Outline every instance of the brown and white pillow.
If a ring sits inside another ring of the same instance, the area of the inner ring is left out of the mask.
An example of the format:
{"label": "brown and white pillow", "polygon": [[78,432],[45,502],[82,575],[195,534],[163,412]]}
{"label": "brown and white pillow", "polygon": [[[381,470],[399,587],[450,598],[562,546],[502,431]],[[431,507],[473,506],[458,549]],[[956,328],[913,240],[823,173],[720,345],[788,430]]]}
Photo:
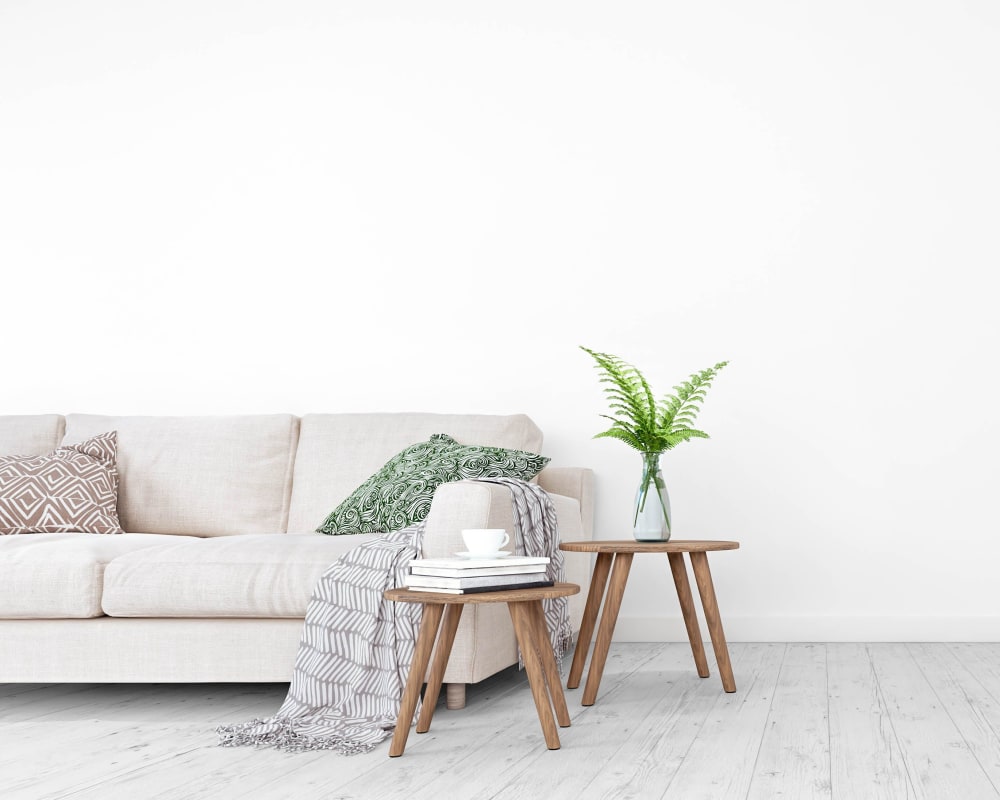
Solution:
{"label": "brown and white pillow", "polygon": [[83,532],[116,534],[123,533],[117,513],[118,473],[116,464],[117,452],[117,431],[111,431],[79,443],[60,447],[47,455],[29,457],[19,456],[0,457],[0,534]]}

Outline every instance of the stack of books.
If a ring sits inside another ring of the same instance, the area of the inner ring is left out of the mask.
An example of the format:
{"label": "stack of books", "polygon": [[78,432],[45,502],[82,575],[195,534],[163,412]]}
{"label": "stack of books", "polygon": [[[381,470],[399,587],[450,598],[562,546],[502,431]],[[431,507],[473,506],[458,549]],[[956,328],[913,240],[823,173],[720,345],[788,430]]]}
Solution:
{"label": "stack of books", "polygon": [[411,561],[407,588],[416,591],[439,592],[451,594],[460,594],[552,586],[554,582],[546,578],[545,572],[550,560],[546,557],[511,556],[506,558],[448,558],[420,559]]}

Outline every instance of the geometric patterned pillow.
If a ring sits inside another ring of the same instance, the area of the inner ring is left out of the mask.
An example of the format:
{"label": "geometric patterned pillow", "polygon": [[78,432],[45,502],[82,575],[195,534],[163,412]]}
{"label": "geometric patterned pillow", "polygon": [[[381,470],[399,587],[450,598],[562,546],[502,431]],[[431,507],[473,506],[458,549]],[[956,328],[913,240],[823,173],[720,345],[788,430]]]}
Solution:
{"label": "geometric patterned pillow", "polygon": [[534,453],[497,447],[462,445],[446,434],[434,434],[429,441],[412,445],[400,452],[363,483],[331,513],[317,530],[321,533],[336,535],[396,531],[422,520],[428,515],[435,490],[443,483],[468,479],[495,477],[508,477],[528,481],[544,468],[550,459]]}
{"label": "geometric patterned pillow", "polygon": [[0,458],[0,534],[53,533],[68,532],[123,533],[117,513],[118,473],[116,465],[117,447],[117,431],[111,431],[77,444],[61,447],[46,455],[30,457],[9,456]]}

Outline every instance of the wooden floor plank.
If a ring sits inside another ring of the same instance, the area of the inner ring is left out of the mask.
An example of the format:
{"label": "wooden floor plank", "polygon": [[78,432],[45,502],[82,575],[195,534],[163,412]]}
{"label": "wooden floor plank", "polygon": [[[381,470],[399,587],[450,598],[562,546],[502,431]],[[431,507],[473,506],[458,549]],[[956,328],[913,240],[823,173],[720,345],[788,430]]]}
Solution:
{"label": "wooden floor plank", "polygon": [[[357,770],[370,769],[388,759],[381,751],[348,758],[329,752],[291,754],[271,748],[236,747],[230,748],[218,746],[213,725],[191,726],[189,732],[178,730],[176,735],[181,742],[188,733],[195,746],[188,749],[178,747],[172,751],[154,753],[160,760],[155,766],[137,765],[130,769],[118,771],[104,780],[84,787],[87,792],[99,789],[114,796],[142,798],[148,800],[167,798],[218,798],[220,786],[224,786],[236,796],[243,797],[267,782],[277,779],[286,780],[289,786],[295,786],[296,776],[323,761],[330,766],[322,771],[352,774]],[[250,719],[255,714],[239,714],[232,721]]]}
{"label": "wooden floor plank", "polygon": [[[263,709],[276,707],[277,695],[283,696],[287,684],[259,684],[243,685],[114,684],[93,686],[87,705],[74,698],[65,710],[46,707],[46,713],[36,720],[19,722],[0,728],[0,738],[10,738],[0,746],[0,773],[8,774],[7,760],[15,761],[25,779],[8,783],[8,788],[22,789],[29,784],[48,794],[78,792],[121,775],[171,759],[215,742],[214,726],[235,716],[239,719],[259,715]],[[60,752],[60,758],[51,758],[52,751]],[[45,741],[46,748],[37,747],[37,741]]]}
{"label": "wooden floor plank", "polygon": [[[21,739],[12,745],[12,756],[23,776],[21,781],[10,781],[7,788],[20,790],[32,787],[39,793],[54,795],[83,792],[121,777],[145,770],[154,770],[164,763],[215,745],[213,710],[206,710],[203,721],[194,723],[178,720],[143,723],[97,720],[70,725],[60,722],[20,723]],[[240,695],[234,695],[230,712],[244,719],[259,714],[259,701],[246,706]],[[46,748],[38,748],[37,741],[45,741]],[[52,751],[60,752],[59,758],[52,758]],[[6,763],[0,769],[7,771],[10,767]]]}
{"label": "wooden floor plank", "polygon": [[[310,797],[302,789],[301,775],[316,772],[328,772],[349,771],[358,767],[357,759],[374,762],[374,753],[348,757],[326,751],[295,753],[282,752],[269,748],[256,750],[252,748],[206,748],[195,754],[199,764],[213,763],[216,767],[209,772],[200,771],[196,778],[188,780],[186,775],[167,788],[149,784],[146,776],[139,774],[120,784],[120,788],[135,787],[129,795],[147,800],[194,800],[202,798],[216,800],[220,797],[220,787],[225,787],[227,797],[249,798],[256,796],[271,798],[290,797]],[[179,764],[171,763],[165,766],[172,770],[178,769]],[[130,794],[137,788],[142,794]]]}
{"label": "wooden floor plank", "polygon": [[944,643],[926,644],[908,645],[911,655],[935,693],[940,704],[963,737],[965,743],[996,790],[1000,787],[1000,704]]}
{"label": "wooden floor plank", "polygon": [[16,694],[0,701],[0,722],[17,722],[29,720],[38,721],[50,714],[73,715],[76,709],[83,709],[99,704],[105,687],[98,684],[58,684],[49,686],[43,689]]}
{"label": "wooden floor plank", "polygon": [[828,800],[832,797],[830,777],[830,738],[827,695],[826,645],[820,644],[789,644],[783,660],[748,794],[748,800],[769,800],[773,798],[786,798]]}
{"label": "wooden floor plank", "polygon": [[382,798],[461,797],[473,800],[525,800],[540,796],[555,798],[780,798],[984,800],[1000,795],[1000,644],[863,645],[733,644],[732,652],[739,689],[735,695],[724,695],[715,679],[697,679],[686,643],[615,643],[596,706],[580,707],[580,689],[566,693],[574,725],[560,730],[561,750],[546,751],[525,676],[512,669],[468,688],[469,707],[452,713],[439,706],[430,733],[411,736],[403,758],[388,759],[386,742],[371,753],[350,758],[327,752],[291,754],[269,749],[217,747],[215,726],[275,713],[288,685],[0,685],[0,784],[2,800],[89,800],[93,798],[193,800],[234,796],[263,800],[286,798]]}
{"label": "wooden floor plank", "polygon": [[[439,735],[432,748],[424,748],[402,769],[380,769],[348,784],[320,787],[326,790],[336,788],[337,797],[362,799],[375,796],[383,800],[402,800],[416,796],[435,797],[470,797],[481,787],[501,786],[540,753],[556,757],[548,762],[551,766],[563,751],[571,752],[573,727],[559,730],[564,749],[557,751],[547,751],[530,692],[524,679],[523,689],[496,706],[488,717],[468,718],[446,728],[440,728],[435,721],[430,732]],[[638,668],[662,651],[663,644],[649,643],[613,649],[608,659],[602,686],[610,692]],[[585,709],[580,704],[581,689],[566,692],[572,719],[578,719]],[[410,753],[409,749],[397,762],[405,762]]]}
{"label": "wooden floor plank", "polygon": [[[387,758],[387,743],[371,753],[347,757],[329,752],[290,754],[270,748],[224,748],[217,746],[213,726],[199,748],[178,752],[174,758],[164,761],[155,772],[139,769],[120,774],[100,786],[120,796],[141,797],[145,800],[187,800],[195,798],[217,798],[220,786],[239,797],[255,795],[281,797],[288,787],[293,787],[300,797],[322,796],[311,788],[316,784],[347,782],[358,776],[404,760]],[[519,688],[516,670],[508,670],[468,689],[468,708],[457,712],[447,712],[440,701],[434,726],[459,718],[470,709],[488,710],[491,705]],[[225,722],[238,722],[254,716],[267,717],[275,712],[284,698],[284,692],[264,713],[229,715]],[[429,735],[411,737],[406,753],[423,745]]]}
{"label": "wooden floor plank", "polygon": [[[704,717],[722,691],[720,685],[699,678],[687,643],[663,644],[661,651],[612,687],[605,683],[595,706],[579,707],[574,716],[572,732],[566,735],[566,748],[557,755],[538,750],[518,764],[518,770],[502,784],[498,782],[469,796],[470,800],[509,800],[545,797],[576,797],[586,791],[598,776],[615,768],[619,762],[618,752],[622,748],[644,746],[672,729],[681,718]],[[583,692],[577,690],[569,694],[577,696]]]}
{"label": "wooden floor plank", "polygon": [[721,798],[744,798],[749,790],[757,755],[772,702],[781,665],[786,649],[785,644],[760,644],[744,658],[738,680],[738,692],[727,694],[716,704],[691,744],[672,779],[664,787],[663,796],[688,800],[717,800]]}
{"label": "wooden floor plank", "polygon": [[864,798],[872,800],[910,800],[918,796],[906,768],[901,749],[865,645],[856,643],[827,643],[827,656],[829,711],[829,738],[831,753],[831,788],[835,798]]}
{"label": "wooden floor plank", "polygon": [[1000,702],[1000,644],[990,643],[956,643],[946,645],[959,661],[967,667],[977,680],[996,701]]}
{"label": "wooden floor plank", "polygon": [[39,691],[51,691],[58,687],[69,687],[69,689],[80,684],[0,684],[0,720],[3,716],[3,710],[9,700],[24,695]]}
{"label": "wooden floor plank", "polygon": [[[622,697],[633,691],[632,680],[622,686],[604,702],[599,698],[594,710],[600,709],[606,716],[605,723],[586,735],[596,739],[592,750],[564,771],[571,791],[567,796],[603,798],[634,798],[638,800],[659,796],[676,772],[693,741],[714,709],[732,697],[724,692],[717,680],[697,678],[689,644],[679,644],[684,672],[669,672],[670,688],[660,688],[660,682],[654,674],[650,687],[636,680],[640,705],[644,694],[648,711],[638,722],[616,714]],[[735,644],[730,647],[734,668],[741,681],[759,665],[760,645]],[[523,797],[531,797],[530,782],[522,780]],[[616,728],[623,730],[619,736],[613,733]],[[581,762],[586,765],[585,770],[576,765]],[[581,729],[590,719],[583,719]]]}
{"label": "wooden floor plank", "polygon": [[899,743],[903,759],[917,796],[929,800],[983,800],[1000,797],[946,711],[942,706],[905,645],[906,644],[871,644],[867,646],[880,693],[884,698],[889,717]]}
{"label": "wooden floor plank", "polygon": [[169,721],[185,719],[203,722],[212,709],[218,708],[224,719],[235,702],[242,706],[259,699],[262,706],[277,709],[287,690],[288,684],[67,684],[48,691],[22,697],[19,704],[11,703],[9,710],[0,715],[0,722],[45,721],[74,721],[92,719],[131,721]]}

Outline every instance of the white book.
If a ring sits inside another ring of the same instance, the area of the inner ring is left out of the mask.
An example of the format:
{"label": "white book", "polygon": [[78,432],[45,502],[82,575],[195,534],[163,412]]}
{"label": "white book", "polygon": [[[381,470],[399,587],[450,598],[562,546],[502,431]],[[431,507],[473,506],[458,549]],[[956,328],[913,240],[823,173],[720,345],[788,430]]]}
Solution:
{"label": "white book", "polygon": [[430,558],[411,560],[410,567],[437,567],[462,570],[504,566],[547,565],[551,560],[547,557],[511,556],[499,558]]}
{"label": "white book", "polygon": [[407,584],[409,588],[423,587],[445,589],[468,589],[486,586],[502,586],[518,584],[534,581],[545,581],[545,571],[527,574],[523,573],[464,577],[446,577],[434,575],[411,574],[407,579]]}
{"label": "white book", "polygon": [[508,575],[519,574],[545,574],[547,564],[529,564],[521,566],[498,566],[492,567],[458,568],[440,567],[415,565],[411,567],[411,574],[416,575],[429,575],[443,577],[453,577],[458,578],[462,577]]}
{"label": "white book", "polygon": [[409,591],[440,593],[458,595],[462,594],[483,593],[493,591],[506,591],[515,589],[528,588],[546,587],[554,585],[554,582],[550,580],[532,580],[519,583],[500,586],[486,586],[470,588],[445,588],[422,586],[408,586]]}

